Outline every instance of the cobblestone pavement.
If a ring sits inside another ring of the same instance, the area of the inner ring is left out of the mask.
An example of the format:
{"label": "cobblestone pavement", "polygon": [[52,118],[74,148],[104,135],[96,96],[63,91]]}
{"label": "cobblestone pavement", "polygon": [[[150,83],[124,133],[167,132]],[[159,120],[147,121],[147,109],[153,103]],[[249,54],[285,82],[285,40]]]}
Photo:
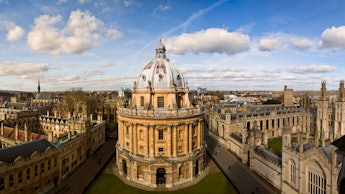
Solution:
{"label": "cobblestone pavement", "polygon": [[276,189],[266,183],[259,177],[251,171],[248,167],[243,164],[231,153],[227,150],[220,144],[217,141],[211,134],[206,139],[208,151],[219,167],[228,178],[235,186],[241,194],[255,194],[259,193],[266,194],[270,194],[281,193]]}
{"label": "cobblestone pavement", "polygon": [[108,162],[110,158],[114,155],[115,151],[115,140],[106,141],[96,154],[94,154],[87,159],[79,168],[77,171],[67,178],[63,180],[63,182],[50,193],[65,194],[82,194],[85,189],[92,181]]}

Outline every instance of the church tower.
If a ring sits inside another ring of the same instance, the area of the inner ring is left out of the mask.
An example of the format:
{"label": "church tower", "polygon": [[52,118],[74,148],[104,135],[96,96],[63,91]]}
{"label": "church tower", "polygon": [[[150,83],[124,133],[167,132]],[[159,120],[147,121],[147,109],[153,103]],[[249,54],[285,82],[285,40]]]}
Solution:
{"label": "church tower", "polygon": [[116,147],[116,161],[119,174],[126,177],[130,181],[140,185],[155,188],[169,188],[191,182],[204,171],[205,166],[205,152],[203,118],[204,113],[200,107],[193,107],[189,100],[188,91],[189,93],[188,85],[184,78],[182,73],[166,56],[166,50],[161,40],[156,47],[156,55],[154,59],[145,66],[134,83],[133,92],[131,102],[128,106],[119,107],[117,112],[118,118],[118,141]]}
{"label": "church tower", "polygon": [[335,102],[335,109],[334,134],[334,139],[337,139],[344,135],[345,135],[345,95],[344,80],[341,80],[339,85],[339,89],[337,99]]}
{"label": "church tower", "polygon": [[317,141],[320,137],[321,138],[323,148],[325,145],[325,141],[329,139],[330,138],[330,134],[329,121],[330,120],[329,115],[329,103],[330,105],[329,98],[327,92],[326,85],[326,81],[322,81],[321,85],[321,89],[320,93],[319,98],[315,103],[317,111],[316,123],[316,127],[315,136]]}

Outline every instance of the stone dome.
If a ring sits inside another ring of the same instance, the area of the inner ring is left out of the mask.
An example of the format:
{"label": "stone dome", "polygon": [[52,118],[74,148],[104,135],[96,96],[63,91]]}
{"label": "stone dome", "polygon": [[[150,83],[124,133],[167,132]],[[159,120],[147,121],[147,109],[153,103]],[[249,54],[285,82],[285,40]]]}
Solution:
{"label": "stone dome", "polygon": [[183,88],[185,87],[185,81],[181,71],[172,63],[166,57],[166,51],[165,47],[161,41],[156,47],[156,57],[146,65],[142,71],[137,79],[136,88],[145,88],[149,87],[156,88],[168,88],[172,87]]}

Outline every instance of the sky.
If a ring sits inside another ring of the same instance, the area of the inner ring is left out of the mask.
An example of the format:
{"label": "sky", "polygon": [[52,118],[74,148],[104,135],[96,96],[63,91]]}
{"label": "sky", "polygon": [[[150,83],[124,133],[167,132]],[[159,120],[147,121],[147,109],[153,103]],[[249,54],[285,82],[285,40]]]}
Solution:
{"label": "sky", "polygon": [[62,91],[80,87],[85,91],[118,90],[122,87],[131,89],[142,70],[155,56],[155,48],[161,39],[167,50],[167,56],[182,72],[191,90],[201,87],[211,90],[267,90],[282,91],[285,85],[294,90],[320,90],[321,82],[326,81],[328,90],[338,90],[339,81],[345,79],[345,0],[222,0],[216,1],[196,0],[35,0],[0,0],[0,90],[36,91],[39,78],[42,91]]}

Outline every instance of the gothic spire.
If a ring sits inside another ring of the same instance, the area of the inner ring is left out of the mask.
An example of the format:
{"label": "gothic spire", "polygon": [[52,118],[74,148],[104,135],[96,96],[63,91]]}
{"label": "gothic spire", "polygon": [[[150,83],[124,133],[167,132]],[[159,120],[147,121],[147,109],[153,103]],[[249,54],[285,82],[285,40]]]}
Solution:
{"label": "gothic spire", "polygon": [[38,94],[40,94],[40,79],[38,79]]}

